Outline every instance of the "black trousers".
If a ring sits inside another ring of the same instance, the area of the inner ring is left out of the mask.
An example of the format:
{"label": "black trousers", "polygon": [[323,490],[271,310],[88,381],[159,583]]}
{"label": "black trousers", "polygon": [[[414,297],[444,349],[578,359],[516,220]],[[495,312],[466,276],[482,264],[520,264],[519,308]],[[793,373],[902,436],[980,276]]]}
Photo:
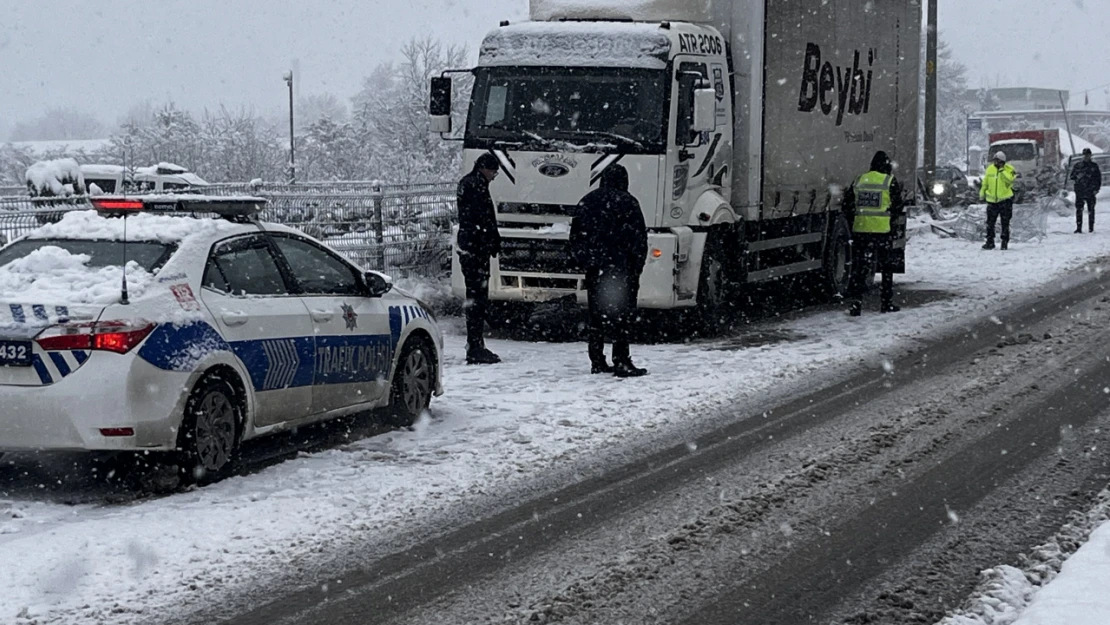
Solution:
{"label": "black trousers", "polygon": [[1012,218],[1013,202],[1012,198],[996,203],[987,203],[987,231],[986,236],[987,242],[993,244],[995,237],[996,222],[1001,218],[1001,242],[1004,244],[1008,243],[1010,236],[1010,223]]}
{"label": "black trousers", "polygon": [[630,362],[630,338],[636,310],[639,286],[639,274],[627,268],[607,267],[602,269],[589,269],[586,274],[589,320],[588,349],[591,363],[605,363],[604,345],[607,341],[613,344],[613,363]]}
{"label": "black trousers", "polygon": [[484,328],[489,310],[489,298],[490,258],[460,252],[459,256],[465,282],[466,292],[466,300],[464,307],[466,319],[468,352],[485,349],[484,334]]}
{"label": "black trousers", "polygon": [[1084,207],[1086,206],[1088,210],[1089,220],[1089,230],[1093,231],[1095,219],[1096,196],[1093,194],[1089,194],[1081,196],[1076,195],[1076,214],[1077,230],[1082,230]]}
{"label": "black trousers", "polygon": [[849,294],[856,304],[862,304],[863,297],[867,294],[869,273],[876,267],[881,274],[881,285],[880,296],[883,305],[893,304],[893,272],[889,270],[889,263],[887,257],[891,250],[891,239],[890,235],[860,233],[853,236],[853,261],[852,265],[853,277],[850,283],[851,287]]}

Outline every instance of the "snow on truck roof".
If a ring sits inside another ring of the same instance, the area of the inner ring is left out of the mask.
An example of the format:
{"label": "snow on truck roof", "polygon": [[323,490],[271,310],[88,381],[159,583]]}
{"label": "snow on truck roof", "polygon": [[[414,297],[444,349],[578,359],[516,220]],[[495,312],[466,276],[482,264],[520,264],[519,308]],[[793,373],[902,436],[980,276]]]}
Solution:
{"label": "snow on truck roof", "polygon": [[502,27],[490,33],[482,44],[480,51],[480,66],[566,66],[621,67],[652,69],[665,69],[672,46],[672,39],[677,33],[663,29],[659,24],[616,22],[533,22]]}

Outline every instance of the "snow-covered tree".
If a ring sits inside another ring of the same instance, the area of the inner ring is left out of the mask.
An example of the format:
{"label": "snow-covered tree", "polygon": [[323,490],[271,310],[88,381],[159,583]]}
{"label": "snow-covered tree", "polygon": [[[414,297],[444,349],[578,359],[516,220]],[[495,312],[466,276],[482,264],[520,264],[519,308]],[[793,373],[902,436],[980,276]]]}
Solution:
{"label": "snow-covered tree", "polygon": [[[446,142],[431,133],[427,113],[428,89],[431,77],[440,75],[443,70],[465,66],[468,54],[465,47],[445,44],[430,37],[412,39],[402,47],[402,62],[381,66],[365,80],[363,89],[353,98],[355,131],[360,143],[370,147],[366,156],[370,166],[369,177],[393,181],[448,180],[457,174],[460,152],[457,144]],[[464,114],[472,83],[470,76],[461,75],[455,79],[456,90],[454,105],[458,120]]]}

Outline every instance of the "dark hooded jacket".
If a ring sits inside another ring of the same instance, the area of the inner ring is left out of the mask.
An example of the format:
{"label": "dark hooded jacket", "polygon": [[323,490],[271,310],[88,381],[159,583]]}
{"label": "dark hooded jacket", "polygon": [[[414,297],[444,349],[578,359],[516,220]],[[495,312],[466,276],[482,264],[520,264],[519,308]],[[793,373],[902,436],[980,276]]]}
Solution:
{"label": "dark hooded jacket", "polygon": [[459,219],[459,229],[457,241],[459,250],[479,258],[487,258],[499,255],[501,248],[501,240],[497,225],[495,209],[489,190],[489,184],[480,171],[477,164],[473,170],[460,181],[457,192],[457,203]]}
{"label": "dark hooded jacket", "polygon": [[[897,216],[904,213],[905,207],[902,187],[897,178],[893,177],[890,188],[891,200],[890,214]],[[877,151],[872,160],[869,171],[873,171],[893,176],[893,165],[886,153],[882,151]],[[854,180],[845,193],[842,200],[842,208],[850,224],[854,216],[855,206],[855,182]]]}
{"label": "dark hooded jacket", "polygon": [[1092,197],[1097,195],[1101,188],[1102,176],[1099,166],[1093,161],[1080,161],[1075,164],[1071,173],[1070,178],[1074,183],[1074,189],[1077,197]]}
{"label": "dark hooded jacket", "polygon": [[638,276],[642,271],[647,257],[647,230],[640,204],[629,191],[629,178],[627,170],[622,165],[613,165],[602,174],[598,189],[587,194],[577,206],[570,234],[570,246],[575,259],[582,270],[609,268],[628,270]]}

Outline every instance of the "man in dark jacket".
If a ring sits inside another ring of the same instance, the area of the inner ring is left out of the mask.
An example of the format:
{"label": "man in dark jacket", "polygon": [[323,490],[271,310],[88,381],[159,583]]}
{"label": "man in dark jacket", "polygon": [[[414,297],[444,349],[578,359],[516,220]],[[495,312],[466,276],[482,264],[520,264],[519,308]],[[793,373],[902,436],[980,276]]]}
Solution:
{"label": "man in dark jacket", "polygon": [[[617,377],[636,377],[646,375],[647,371],[634,365],[630,357],[629,340],[638,296],[639,280],[647,258],[647,230],[639,202],[628,192],[629,178],[627,170],[622,165],[613,165],[602,174],[598,189],[586,195],[577,206],[570,234],[570,243],[575,259],[586,274],[590,322],[588,347],[592,374],[612,372]],[[604,344],[607,339],[613,343],[612,367],[605,361]]]}
{"label": "man in dark jacket", "polygon": [[1087,147],[1083,152],[1083,160],[1075,164],[1069,178],[1074,182],[1074,187],[1076,198],[1076,213],[1077,227],[1075,233],[1082,233],[1084,205],[1088,206],[1089,220],[1089,233],[1094,231],[1096,197],[1101,188],[1102,175],[1099,166],[1092,159],[1092,151]]}
{"label": "man in dark jacket", "polygon": [[852,301],[849,313],[853,316],[862,315],[862,300],[868,289],[869,272],[877,270],[881,273],[881,313],[897,312],[901,309],[893,303],[893,272],[890,266],[889,257],[892,251],[893,237],[892,218],[904,214],[904,202],[901,185],[893,175],[893,165],[885,152],[879,150],[874,156],[868,171],[849,187],[842,201],[842,208],[851,218],[853,237],[853,276],[850,283]]}
{"label": "man in dark jacket", "polygon": [[500,255],[501,243],[494,206],[488,185],[498,174],[500,165],[496,157],[489,152],[479,157],[472,172],[463,178],[458,185],[457,200],[459,227],[457,239],[458,254],[466,285],[467,355],[467,364],[497,364],[501,358],[486,348],[483,334],[489,306],[490,258]]}

